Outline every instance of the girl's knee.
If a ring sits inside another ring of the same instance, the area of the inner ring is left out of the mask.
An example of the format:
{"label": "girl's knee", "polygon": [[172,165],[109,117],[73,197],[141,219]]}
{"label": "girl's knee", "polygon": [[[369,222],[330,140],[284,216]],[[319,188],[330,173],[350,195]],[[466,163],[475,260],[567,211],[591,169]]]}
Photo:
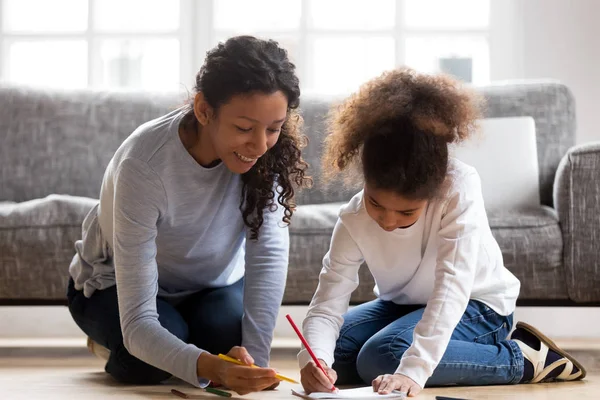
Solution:
{"label": "girl's knee", "polygon": [[350,323],[346,322],[340,330],[340,333],[335,345],[334,356],[335,360],[339,360],[345,362],[355,362],[363,344],[368,338],[363,331],[361,324]]}
{"label": "girl's knee", "polygon": [[393,374],[396,370],[402,357],[410,345],[406,346],[401,343],[395,343],[388,340],[369,340],[363,347],[359,353],[356,364],[357,371],[361,378],[366,384],[370,384],[378,376],[386,374]]}
{"label": "girl's knee", "polygon": [[336,361],[347,362],[356,360],[360,349],[356,344],[352,337],[344,334],[339,336],[338,341],[337,339],[334,354],[334,358]]}
{"label": "girl's knee", "polygon": [[375,378],[383,373],[388,373],[386,372],[382,372],[382,359],[386,358],[385,351],[385,344],[375,340],[369,340],[359,352],[356,365],[358,374],[364,382],[366,384],[370,384]]}

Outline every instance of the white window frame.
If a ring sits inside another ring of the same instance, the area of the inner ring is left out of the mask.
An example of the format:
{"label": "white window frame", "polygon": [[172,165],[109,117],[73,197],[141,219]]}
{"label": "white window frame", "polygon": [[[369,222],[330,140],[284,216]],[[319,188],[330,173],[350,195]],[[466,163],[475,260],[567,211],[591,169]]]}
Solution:
{"label": "white window frame", "polygon": [[[407,26],[404,19],[405,0],[396,0],[395,14],[395,26],[389,29],[373,30],[346,29],[342,30],[327,30],[311,28],[308,21],[309,5],[309,0],[301,0],[301,18],[298,30],[259,32],[252,32],[256,35],[264,37],[273,36],[297,36],[299,51],[297,63],[300,82],[304,82],[304,88],[316,89],[311,87],[315,80],[311,69],[308,65],[309,61],[310,41],[315,37],[333,37],[347,35],[369,37],[384,36],[393,38],[395,42],[395,66],[405,65],[405,42],[406,38],[413,35],[424,36],[469,37],[482,38],[488,42],[490,65],[489,77],[493,79],[491,60],[495,58],[492,54],[494,44],[503,44],[501,39],[496,38],[502,35],[498,32],[505,22],[507,12],[499,12],[514,0],[505,0],[501,2],[490,0],[490,19],[487,27],[481,28],[454,29],[450,28],[439,29],[431,28],[415,28]],[[211,30],[210,36],[232,36],[234,32]],[[219,0],[208,0],[200,2],[205,6],[213,7],[209,4]],[[212,10],[200,11],[212,14]],[[500,51],[506,51],[505,47]]]}
{"label": "white window frame", "polygon": [[[180,0],[180,23],[178,29],[167,32],[103,32],[95,30],[93,17],[94,3],[101,0],[81,0],[88,2],[88,26],[86,31],[75,33],[44,34],[14,33],[4,32],[0,17],[0,81],[6,81],[8,44],[15,40],[37,40],[42,37],[46,39],[81,39],[86,41],[88,45],[87,73],[88,87],[94,87],[100,84],[102,71],[98,44],[105,38],[141,39],[164,38],[178,38],[180,45],[179,80],[189,90],[193,89],[195,76],[203,61],[204,56],[214,43],[214,38],[228,32],[215,30],[213,24],[213,12],[215,0]],[[490,81],[518,71],[520,65],[512,65],[506,61],[496,71],[494,60],[514,60],[513,45],[516,41],[515,35],[510,33],[514,27],[510,21],[514,16],[515,0],[490,1],[490,20],[487,28],[458,30],[452,29],[416,29],[405,26],[403,14],[404,8],[404,0],[397,0],[395,22],[395,27],[390,29],[365,31],[361,30],[322,30],[310,28],[307,19],[309,5],[307,0],[301,0],[302,10],[299,28],[295,30],[274,32],[253,32],[259,36],[274,36],[279,35],[294,36],[298,39],[299,53],[296,62],[300,79],[308,87],[314,80],[308,67],[309,44],[312,37],[329,37],[343,35],[375,36],[384,35],[391,37],[395,40],[395,65],[404,65],[405,50],[404,45],[406,37],[413,34],[421,35],[468,36],[484,37],[488,42],[490,62]],[[4,8],[5,0],[0,0],[0,16]]]}
{"label": "white window frame", "polygon": [[[14,41],[36,41],[42,38],[49,40],[84,40],[87,44],[87,87],[97,87],[102,81],[102,72],[99,45],[103,39],[139,39],[144,40],[151,39],[174,38],[179,39],[180,47],[179,74],[182,82],[190,75],[191,67],[195,56],[189,52],[194,48],[193,38],[198,37],[193,30],[194,23],[190,10],[194,11],[198,2],[191,0],[180,0],[180,20],[179,27],[174,30],[160,32],[142,31],[137,32],[97,31],[94,25],[94,6],[96,2],[102,0],[80,0],[88,2],[87,29],[81,32],[65,33],[21,33],[5,32],[2,25],[2,21],[0,17],[0,80],[6,81],[8,64],[7,56],[9,45]],[[5,0],[0,0],[0,16],[5,8]]]}

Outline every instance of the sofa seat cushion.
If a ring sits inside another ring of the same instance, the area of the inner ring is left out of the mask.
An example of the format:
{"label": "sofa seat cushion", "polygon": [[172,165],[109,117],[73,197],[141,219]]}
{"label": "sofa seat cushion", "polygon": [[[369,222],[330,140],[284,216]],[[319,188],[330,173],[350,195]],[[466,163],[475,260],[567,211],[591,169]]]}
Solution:
{"label": "sofa seat cushion", "polygon": [[[520,279],[521,285],[520,299],[568,299],[562,260],[563,246],[561,232],[555,211],[548,207],[542,206],[516,211],[498,211],[489,213],[488,217],[492,232],[501,249],[506,267]],[[284,304],[309,304],[318,283],[318,276],[322,266],[322,259],[329,248],[331,236],[342,203],[323,204],[299,206],[290,226],[290,262],[287,286],[284,298]],[[351,297],[351,303],[360,303],[374,298],[372,291],[374,284],[372,276],[364,265],[359,272],[360,285]]]}
{"label": "sofa seat cushion", "polygon": [[[82,197],[53,195],[45,198],[19,203],[4,202],[0,204],[0,299],[24,299],[57,300],[64,299],[68,274],[68,266],[74,254],[74,244],[81,236],[81,222],[98,200]],[[492,212],[488,215],[492,231],[502,250],[505,265],[522,281],[520,299],[568,299],[562,260],[563,247],[561,233],[555,212],[546,206],[527,210],[508,212]],[[332,232],[342,203],[299,206],[290,226],[290,263],[284,304],[308,304],[316,288],[324,254],[328,251]],[[359,273],[361,285],[352,295],[351,303],[359,303],[373,299],[373,279],[367,268],[362,266]]]}
{"label": "sofa seat cushion", "polygon": [[75,253],[74,246],[75,241],[81,238],[81,225],[85,216],[98,201],[89,198],[61,195],[52,195],[45,198],[19,203],[9,202],[0,202],[0,299],[25,299],[56,300],[65,299],[69,263]]}
{"label": "sofa seat cushion", "polygon": [[[318,283],[318,278],[322,265],[323,257],[329,249],[333,229],[337,220],[340,207],[346,203],[341,202],[299,206],[293,217],[290,227],[290,260],[287,284],[283,302],[287,304],[308,304],[311,300]],[[370,300],[374,298],[373,292],[374,284],[373,278],[365,264],[359,270],[360,286],[352,293],[351,303],[358,303]]]}

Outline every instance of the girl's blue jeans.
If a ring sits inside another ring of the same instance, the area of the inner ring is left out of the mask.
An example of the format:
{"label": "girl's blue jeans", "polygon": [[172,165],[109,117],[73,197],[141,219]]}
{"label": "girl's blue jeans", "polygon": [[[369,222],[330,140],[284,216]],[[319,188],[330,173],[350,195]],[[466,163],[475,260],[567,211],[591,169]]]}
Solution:
{"label": "girl's blue jeans", "polygon": [[[404,353],[412,345],[414,328],[421,319],[424,311],[424,306],[399,305],[378,299],[353,308],[344,317],[344,322],[336,345],[333,368],[338,374],[337,384],[370,384],[377,376],[385,374],[394,374]],[[506,339],[512,328],[513,316],[502,316],[481,302],[470,300],[464,314],[454,331],[443,358],[426,383],[426,386],[515,384],[523,377],[524,361],[522,353],[516,342]]]}

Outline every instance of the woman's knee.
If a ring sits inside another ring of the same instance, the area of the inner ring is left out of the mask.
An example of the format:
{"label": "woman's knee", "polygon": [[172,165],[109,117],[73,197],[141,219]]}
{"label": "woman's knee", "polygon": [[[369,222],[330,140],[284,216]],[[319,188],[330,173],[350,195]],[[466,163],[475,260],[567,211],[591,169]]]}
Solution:
{"label": "woman's knee", "polygon": [[231,321],[227,324],[224,324],[212,329],[202,335],[204,340],[196,345],[202,346],[204,341],[206,347],[205,348],[215,354],[218,353],[227,353],[233,346],[242,346],[242,335],[241,320],[236,321]]}
{"label": "woman's knee", "polygon": [[159,316],[158,318],[160,325],[172,334],[181,340],[187,343],[189,336],[189,330],[188,325],[180,313],[171,305],[162,299],[157,299],[157,311]]}
{"label": "woman's knee", "polygon": [[173,376],[169,373],[144,362],[130,354],[124,346],[120,347],[112,351],[109,359],[104,370],[120,383],[136,385],[157,385]]}
{"label": "woman's knee", "polygon": [[160,316],[159,314],[159,321],[162,327],[169,331],[173,335],[184,342],[187,342],[189,337],[189,331],[187,323],[183,320],[178,318],[174,319],[168,317]]}
{"label": "woman's knee", "polygon": [[215,289],[190,299],[182,308],[189,327],[189,342],[214,354],[219,353],[227,353],[232,347],[241,345],[242,339],[242,319],[244,311],[243,302],[242,281],[228,287]]}
{"label": "woman's knee", "polygon": [[110,375],[120,383],[134,385],[157,385],[172,377],[172,375],[167,372],[153,367],[148,368],[140,368],[135,370],[119,371],[119,373],[115,373],[107,371]]}
{"label": "woman's knee", "polygon": [[213,316],[188,322],[190,329],[189,338],[189,342],[214,354],[221,353],[227,353],[233,346],[241,346],[242,340],[242,313],[237,313],[233,311]]}

